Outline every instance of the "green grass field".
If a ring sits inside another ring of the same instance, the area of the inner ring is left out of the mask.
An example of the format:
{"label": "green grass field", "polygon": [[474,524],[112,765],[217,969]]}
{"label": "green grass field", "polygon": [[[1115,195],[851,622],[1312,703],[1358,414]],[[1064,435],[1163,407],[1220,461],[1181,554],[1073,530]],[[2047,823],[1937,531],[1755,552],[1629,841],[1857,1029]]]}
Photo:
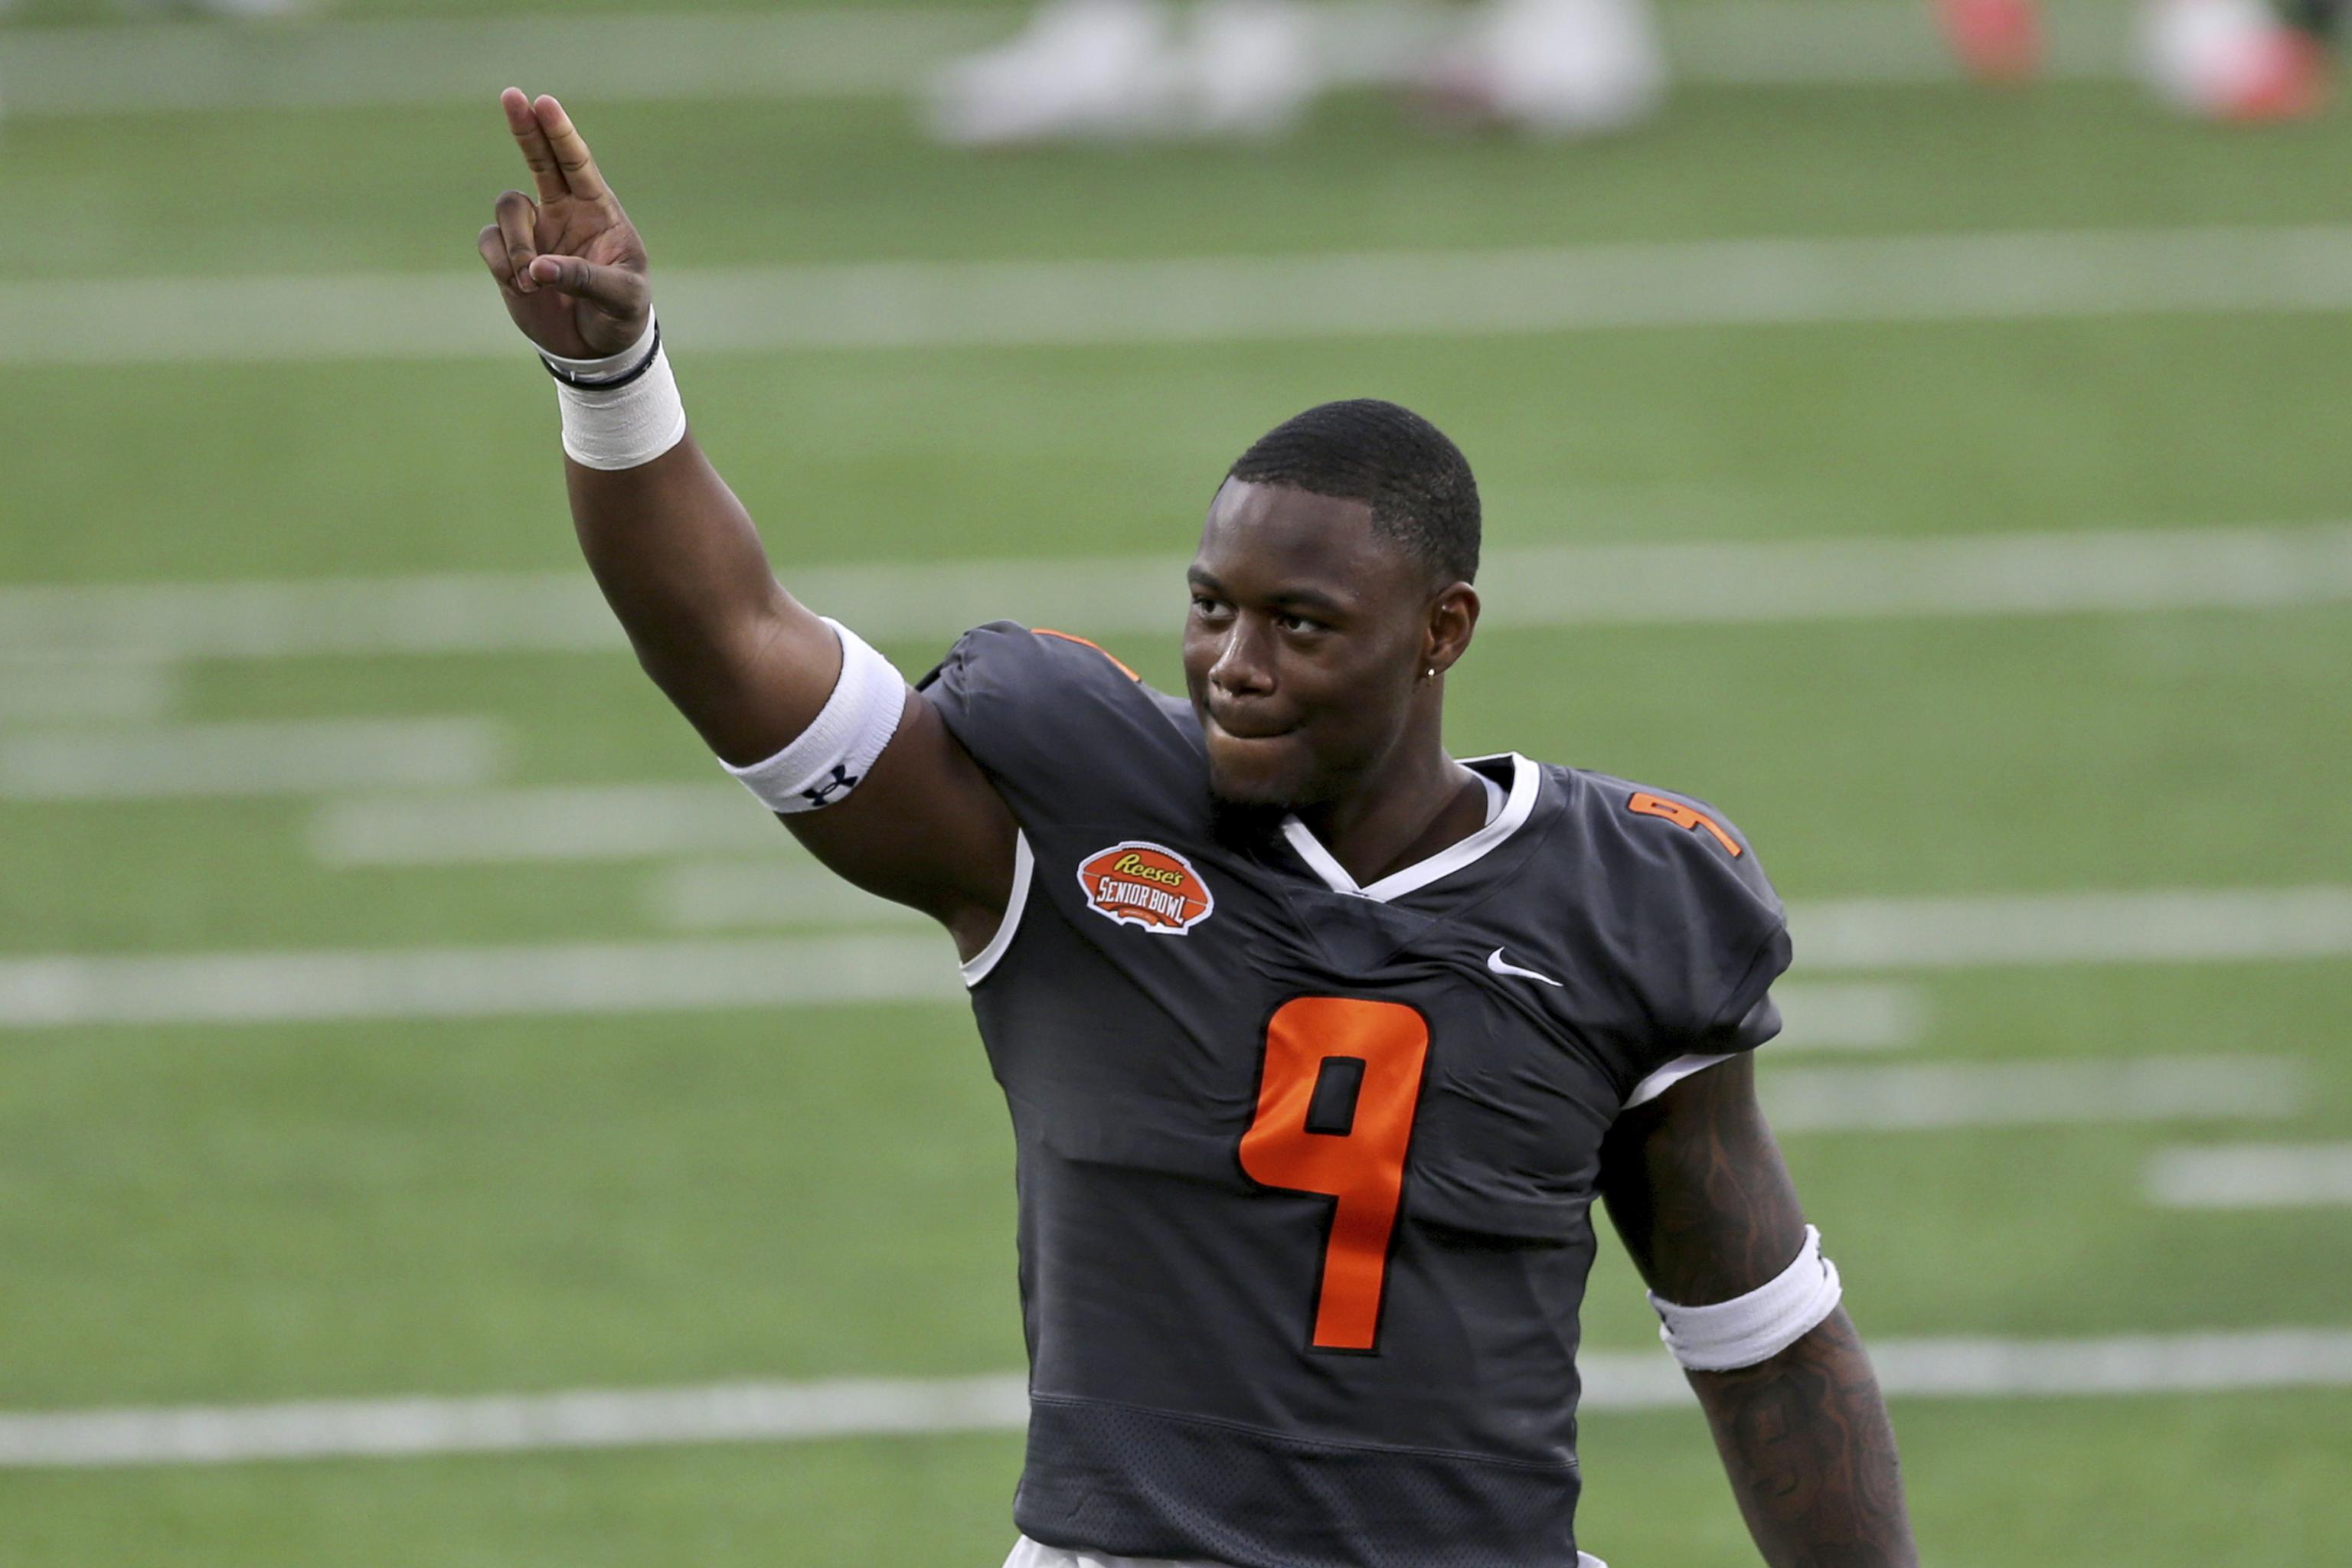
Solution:
{"label": "green grass field", "polygon": [[[907,1005],[337,1022],[0,1025],[0,1413],[851,1376],[940,1376],[1017,1368],[1009,1135],[969,1019],[954,1006]],[[1378,394],[1431,415],[1478,466],[1493,548],[2251,527],[2338,521],[2352,477],[2343,417],[2352,320],[2290,311],[1668,328],[1480,337],[764,353],[681,342],[675,357],[702,439],[754,510],[788,584],[794,566],[1182,551],[1223,463],[1268,425],[1321,398]],[[1283,148],[1057,151],[972,159],[929,149],[890,101],[569,102],[663,266],[1208,256],[2352,221],[2352,120],[2237,134],[2164,120],[2126,84],[2089,82],[1995,96],[1936,86],[1690,89],[1641,134],[1595,147],[1428,137],[1370,97],[1336,100]],[[1705,794],[1739,819],[1791,900],[2352,884],[2352,610],[2335,603],[2047,615],[1495,629],[1454,683],[1457,750],[1517,749]],[[2174,1145],[2352,1140],[2351,958],[1895,967],[1926,1021],[1899,1056],[1804,1057],[1805,1066],[2291,1058],[2302,1087],[2283,1115],[1790,1133],[1788,1152],[1866,1336],[2056,1338],[2352,1325],[2352,1206],[2167,1210],[2145,1195],[2147,1162]],[[513,737],[499,787],[709,782],[715,770],[613,633],[609,651],[190,659],[149,713],[9,716],[55,666],[0,652],[0,959],[677,940],[647,902],[671,857],[334,867],[313,847],[321,795],[5,799],[10,745],[209,721],[482,717]],[[544,380],[519,342],[510,360],[11,366],[0,379],[0,587],[562,570],[574,565]],[[667,1564],[989,1568],[1009,1544],[1015,1435],[100,1469],[0,1468],[0,1563],[7,1567]],[[164,296],[185,276],[476,270],[472,234],[520,172],[491,103],[0,120],[0,283],[137,281]],[[2323,1564],[2352,1533],[2352,1388],[1895,1401],[1923,1550],[1935,1568]],[[1591,1414],[1580,1536],[1620,1568],[1752,1561],[1696,1410]],[[1638,1286],[1612,1247],[1592,1285],[1588,1342],[1626,1352],[1651,1342]],[[1174,679],[1175,582],[1166,635],[1113,646],[1157,682]],[[481,0],[352,3],[343,15],[490,16]],[[793,861],[747,800],[736,861]],[[889,646],[911,672],[943,644]]]}

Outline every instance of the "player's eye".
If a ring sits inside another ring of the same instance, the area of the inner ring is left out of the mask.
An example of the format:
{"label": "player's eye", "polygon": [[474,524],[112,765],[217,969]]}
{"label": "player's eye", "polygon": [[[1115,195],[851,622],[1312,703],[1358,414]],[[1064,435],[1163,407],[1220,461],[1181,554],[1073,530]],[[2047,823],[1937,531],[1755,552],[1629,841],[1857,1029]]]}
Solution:
{"label": "player's eye", "polygon": [[1213,618],[1223,613],[1224,607],[1222,602],[1210,596],[1197,594],[1192,596],[1192,605],[1194,615],[1202,619]]}
{"label": "player's eye", "polygon": [[1297,633],[1324,630],[1322,624],[1295,613],[1285,612],[1278,614],[1273,617],[1276,626],[1284,631]]}

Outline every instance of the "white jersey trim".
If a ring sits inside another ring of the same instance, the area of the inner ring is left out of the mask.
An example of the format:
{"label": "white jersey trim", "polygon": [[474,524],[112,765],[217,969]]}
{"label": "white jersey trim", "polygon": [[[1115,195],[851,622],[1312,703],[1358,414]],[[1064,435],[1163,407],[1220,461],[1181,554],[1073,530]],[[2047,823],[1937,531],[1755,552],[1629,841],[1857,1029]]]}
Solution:
{"label": "white jersey trim", "polygon": [[981,952],[960,967],[967,989],[978,985],[1002,959],[1016,936],[1034,876],[1034,854],[1024,833],[1016,831],[1013,880],[1005,912],[999,926]]}
{"label": "white jersey trim", "polygon": [[1296,816],[1285,817],[1281,828],[1292,847],[1332,890],[1387,901],[1427,886],[1473,864],[1511,837],[1531,816],[1540,787],[1540,771],[1522,754],[1512,752],[1467,760],[1472,763],[1499,761],[1507,756],[1513,765],[1513,783],[1502,808],[1483,827],[1438,853],[1367,885],[1360,885]]}
{"label": "white jersey trim", "polygon": [[1674,1059],[1640,1080],[1628,1096],[1622,1108],[1628,1110],[1654,1099],[1669,1087],[1708,1068],[1729,1059],[1734,1053],[1686,1055]]}

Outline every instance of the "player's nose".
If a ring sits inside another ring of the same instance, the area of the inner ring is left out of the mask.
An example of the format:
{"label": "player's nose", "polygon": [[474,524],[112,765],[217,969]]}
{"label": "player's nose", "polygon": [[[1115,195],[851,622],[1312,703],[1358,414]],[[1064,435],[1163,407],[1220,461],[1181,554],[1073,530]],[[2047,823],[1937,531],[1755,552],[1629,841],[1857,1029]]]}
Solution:
{"label": "player's nose", "polygon": [[1261,628],[1253,628],[1250,616],[1238,615],[1223,637],[1209,673],[1210,682],[1221,690],[1233,695],[1263,695],[1275,688],[1269,642]]}

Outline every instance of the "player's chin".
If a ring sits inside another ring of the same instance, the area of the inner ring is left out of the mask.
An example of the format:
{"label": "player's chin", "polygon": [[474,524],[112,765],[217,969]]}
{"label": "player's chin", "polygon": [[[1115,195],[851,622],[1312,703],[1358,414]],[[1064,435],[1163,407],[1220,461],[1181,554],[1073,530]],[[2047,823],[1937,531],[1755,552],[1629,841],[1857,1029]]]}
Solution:
{"label": "player's chin", "polygon": [[1212,724],[1205,729],[1211,793],[1217,801],[1230,806],[1286,808],[1298,805],[1314,773],[1312,759],[1296,731],[1271,737],[1242,737],[1233,735]]}

